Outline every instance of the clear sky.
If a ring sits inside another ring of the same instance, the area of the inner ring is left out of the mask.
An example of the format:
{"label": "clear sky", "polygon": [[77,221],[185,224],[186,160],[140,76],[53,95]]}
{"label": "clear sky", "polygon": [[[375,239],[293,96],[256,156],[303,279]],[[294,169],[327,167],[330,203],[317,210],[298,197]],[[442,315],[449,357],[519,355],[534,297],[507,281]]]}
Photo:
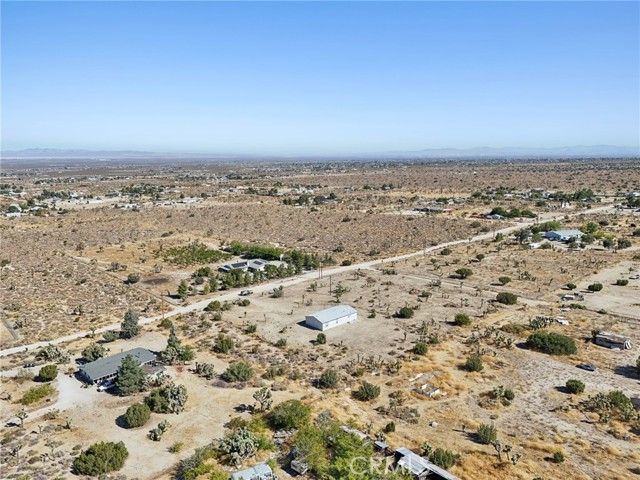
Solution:
{"label": "clear sky", "polygon": [[153,151],[288,154],[349,153],[448,147],[503,146],[543,147],[603,144],[637,146],[640,142],[640,4],[636,2],[421,2],[287,3],[155,2],[2,2],[2,149],[32,148],[129,149]]}

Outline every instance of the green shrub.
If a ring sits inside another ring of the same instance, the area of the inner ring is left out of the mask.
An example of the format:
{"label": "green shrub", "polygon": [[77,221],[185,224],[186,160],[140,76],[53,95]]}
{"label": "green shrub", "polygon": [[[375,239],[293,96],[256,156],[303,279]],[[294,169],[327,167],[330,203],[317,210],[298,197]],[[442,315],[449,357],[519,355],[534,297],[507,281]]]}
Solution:
{"label": "green shrub", "polygon": [[276,341],[275,346],[279,348],[283,348],[287,346],[287,342],[288,343],[286,338],[281,338]]}
{"label": "green shrub", "polygon": [[216,337],[213,348],[215,352],[225,354],[229,352],[235,348],[235,344],[232,338],[228,336],[221,333]]}
{"label": "green shrub", "polygon": [[230,365],[224,372],[220,377],[225,381],[231,383],[238,382],[242,382],[249,381],[254,375],[254,371],[250,364],[246,362],[241,362]]}
{"label": "green shrub", "polygon": [[483,370],[483,363],[481,357],[476,355],[472,355],[466,359],[464,366],[465,369],[470,372],[478,372]]}
{"label": "green shrub", "polygon": [[415,344],[413,348],[413,352],[418,355],[425,355],[428,351],[428,347],[426,343],[422,342],[419,342]]}
{"label": "green shrub", "polygon": [[617,279],[615,284],[618,286],[627,286],[629,282],[627,279]]}
{"label": "green shrub", "polygon": [[538,331],[529,336],[527,340],[527,345],[531,348],[552,355],[562,355],[577,354],[577,348],[574,340],[566,336],[552,332],[548,333],[543,331]]}
{"label": "green shrub", "polygon": [[467,314],[463,313],[459,313],[455,315],[454,320],[454,324],[458,326],[466,326],[471,324],[471,320]]}
{"label": "green shrub", "polygon": [[151,410],[147,404],[143,403],[137,403],[129,406],[124,416],[124,421],[128,429],[129,428],[135,428],[140,427],[145,425],[149,419],[151,414]]}
{"label": "green shrub", "polygon": [[365,381],[363,381],[359,389],[353,392],[353,396],[357,399],[363,401],[369,401],[374,399],[378,397],[380,393],[380,387]]}
{"label": "green shrub", "polygon": [[326,369],[321,375],[318,381],[318,387],[322,389],[331,389],[336,388],[339,380],[338,375],[336,371],[331,369]]}
{"label": "green shrub", "polygon": [[575,379],[571,379],[567,381],[565,385],[568,391],[573,394],[578,394],[583,393],[585,389],[585,385],[582,381]]}
{"label": "green shrub", "polygon": [[23,405],[29,405],[37,402],[53,394],[55,389],[49,384],[45,384],[30,388],[23,396],[20,402]]}
{"label": "green shrub", "polygon": [[460,455],[450,451],[440,448],[436,448],[431,454],[429,458],[431,462],[440,467],[446,470],[449,469],[459,462]]}
{"label": "green shrub", "polygon": [[510,389],[506,389],[504,392],[504,398],[510,402],[514,400],[515,396],[514,392]]}
{"label": "green shrub", "polygon": [[497,302],[507,305],[513,305],[517,303],[517,295],[514,294],[509,292],[501,292],[497,294],[496,299]]}
{"label": "green shrub", "polygon": [[38,375],[38,379],[44,382],[49,382],[53,380],[57,377],[58,373],[58,369],[57,365],[46,365],[40,369]]}
{"label": "green shrub", "polygon": [[455,272],[461,279],[465,279],[472,275],[473,273],[471,269],[467,268],[460,268],[455,271]]}
{"label": "green shrub", "polygon": [[440,252],[440,254],[446,256],[451,254],[452,252],[453,251],[449,248],[447,247]]}
{"label": "green shrub", "polygon": [[395,315],[398,318],[402,318],[407,319],[412,318],[414,314],[414,310],[412,308],[405,306],[400,309]]}
{"label": "green shrub", "polygon": [[603,285],[600,283],[596,282],[588,286],[587,289],[592,292],[598,292],[602,290],[603,289]]}
{"label": "green shrub", "polygon": [[497,431],[496,427],[492,424],[491,425],[487,424],[481,424],[476,433],[476,437],[479,443],[487,445],[497,440]]}
{"label": "green shrub", "polygon": [[555,452],[553,455],[552,459],[554,463],[559,464],[564,462],[565,461],[565,457],[563,453],[561,452]]}
{"label": "green shrub", "polygon": [[384,433],[392,433],[396,431],[396,426],[394,422],[390,422],[384,426]]}
{"label": "green shrub", "polygon": [[269,416],[269,420],[273,427],[277,429],[285,429],[289,430],[294,428],[298,429],[303,426],[305,426],[310,421],[311,408],[306,405],[299,400],[288,400],[275,406]]}
{"label": "green shrub", "polygon": [[123,442],[113,443],[115,442],[101,442],[91,446],[74,460],[73,465],[76,474],[81,475],[96,476],[119,470],[124,466],[125,461],[128,456],[128,452]]}
{"label": "green shrub", "polygon": [[567,287],[569,290],[573,290],[577,288],[576,284],[572,283],[567,283]]}
{"label": "green shrub", "polygon": [[322,345],[322,344],[326,344],[327,340],[326,334],[322,333],[319,333],[316,338],[316,343]]}
{"label": "green shrub", "polygon": [[505,285],[511,282],[511,278],[507,276],[500,276],[498,280],[500,284],[504,286]]}

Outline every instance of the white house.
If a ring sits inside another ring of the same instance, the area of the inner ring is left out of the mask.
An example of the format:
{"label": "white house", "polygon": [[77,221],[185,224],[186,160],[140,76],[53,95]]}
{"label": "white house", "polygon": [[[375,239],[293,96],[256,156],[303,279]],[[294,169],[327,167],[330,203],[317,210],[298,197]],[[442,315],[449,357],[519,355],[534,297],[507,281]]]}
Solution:
{"label": "white house", "polygon": [[314,313],[315,314],[305,316],[305,324],[311,328],[312,328],[322,331],[341,325],[354,322],[357,318],[357,312],[353,307],[346,305],[339,305]]}
{"label": "white house", "polygon": [[561,230],[557,231],[549,231],[544,234],[544,237],[550,240],[559,241],[569,241],[574,238],[579,240],[583,236],[583,232],[579,230]]}

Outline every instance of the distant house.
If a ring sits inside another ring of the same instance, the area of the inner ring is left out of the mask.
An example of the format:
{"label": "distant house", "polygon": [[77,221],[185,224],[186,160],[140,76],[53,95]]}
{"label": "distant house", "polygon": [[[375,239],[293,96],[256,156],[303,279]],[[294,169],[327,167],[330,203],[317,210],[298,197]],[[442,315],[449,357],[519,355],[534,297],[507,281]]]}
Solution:
{"label": "distant house", "polygon": [[357,318],[357,312],[353,307],[346,305],[339,305],[314,313],[315,314],[305,316],[305,324],[311,328],[312,328],[322,331],[341,325],[354,322]]}
{"label": "distant house", "polygon": [[414,453],[408,449],[403,447],[396,450],[395,455],[396,466],[406,469],[411,475],[414,480],[460,480],[459,478],[434,464],[428,460]]}
{"label": "distant house", "polygon": [[247,469],[231,474],[231,480],[277,480],[277,476],[273,472],[271,468],[265,463],[261,463]]}
{"label": "distant house", "polygon": [[253,272],[260,271],[264,271],[265,267],[270,263],[268,261],[261,259],[255,259],[247,261],[247,265],[248,269]]}
{"label": "distant house", "polygon": [[79,372],[82,377],[89,383],[94,384],[98,384],[107,380],[111,380],[115,378],[118,370],[123,360],[126,356],[131,355],[142,367],[156,361],[156,355],[150,351],[144,348],[134,348],[134,349],[123,352],[88,363],[80,367]]}
{"label": "distant house", "polygon": [[264,271],[266,266],[272,263],[262,259],[253,259],[251,260],[243,261],[232,263],[222,265],[218,270],[223,273],[228,273],[232,270],[241,270],[245,272],[250,271],[255,272],[260,271]]}
{"label": "distant house", "polygon": [[245,272],[249,270],[248,262],[246,261],[240,261],[242,262],[237,262],[223,265],[219,267],[219,271],[223,273],[228,273],[232,270],[240,270]]}
{"label": "distant house", "polygon": [[583,236],[583,232],[579,230],[559,230],[557,231],[549,231],[544,234],[544,237],[550,240],[555,241],[560,241],[567,242],[573,239],[579,239]]}
{"label": "distant house", "polygon": [[595,336],[595,342],[597,345],[613,349],[617,348],[621,350],[631,349],[631,342],[628,338],[618,335],[606,332],[601,332]]}

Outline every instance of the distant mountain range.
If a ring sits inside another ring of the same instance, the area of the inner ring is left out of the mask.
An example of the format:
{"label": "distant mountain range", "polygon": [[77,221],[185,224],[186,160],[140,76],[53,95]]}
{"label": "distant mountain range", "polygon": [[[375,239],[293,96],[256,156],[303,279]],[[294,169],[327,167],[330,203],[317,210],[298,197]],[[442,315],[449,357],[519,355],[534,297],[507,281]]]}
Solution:
{"label": "distant mountain range", "polygon": [[492,147],[480,147],[465,149],[447,148],[418,150],[414,151],[398,151],[378,152],[344,155],[264,155],[236,154],[152,152],[128,150],[112,151],[77,150],[55,149],[29,149],[13,151],[3,151],[1,155],[3,159],[90,159],[94,160],[125,159],[133,160],[138,159],[183,159],[187,160],[210,159],[289,158],[312,158],[317,159],[356,158],[387,159],[396,158],[400,159],[439,158],[445,159],[466,158],[578,158],[621,157],[640,157],[640,147],[604,145],[591,145],[589,146],[580,146],[541,148],[515,147],[496,148]]}

